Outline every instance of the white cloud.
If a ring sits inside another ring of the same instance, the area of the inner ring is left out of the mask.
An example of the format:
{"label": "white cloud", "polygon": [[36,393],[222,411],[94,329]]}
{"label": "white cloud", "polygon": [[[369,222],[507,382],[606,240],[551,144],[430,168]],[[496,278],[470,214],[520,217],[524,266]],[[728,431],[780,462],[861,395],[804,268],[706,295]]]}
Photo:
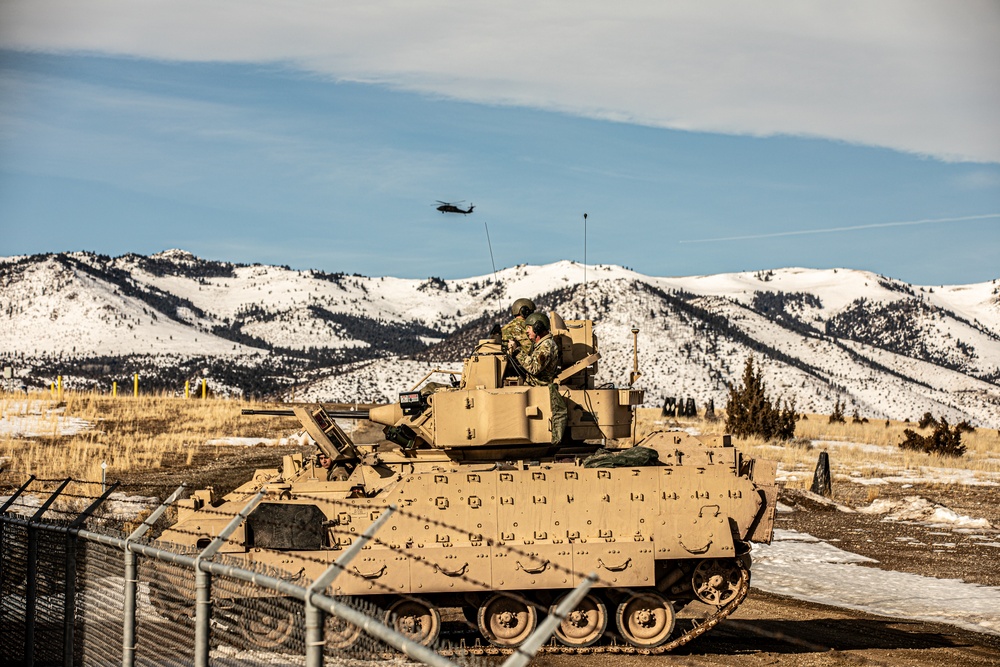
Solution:
{"label": "white cloud", "polygon": [[734,0],[610,3],[600,0],[540,3],[522,0],[500,3],[377,1],[349,4],[310,0],[271,3],[224,0],[208,4],[194,0],[106,0],[83,3],[73,0],[5,0],[0,7],[0,45],[8,48],[63,51],[79,50],[165,59],[286,63],[334,78],[383,83],[415,91],[487,103],[515,104],[662,127],[753,135],[789,134],[822,137],[957,160],[1000,162],[1000,127],[994,116],[1000,104],[1000,5],[993,0],[844,1],[776,0],[755,4]]}

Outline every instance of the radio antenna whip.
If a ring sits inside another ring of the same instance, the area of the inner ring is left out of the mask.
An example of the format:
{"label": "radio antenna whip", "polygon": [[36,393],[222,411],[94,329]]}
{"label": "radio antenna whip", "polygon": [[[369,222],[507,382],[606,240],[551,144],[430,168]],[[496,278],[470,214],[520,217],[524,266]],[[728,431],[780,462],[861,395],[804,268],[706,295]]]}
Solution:
{"label": "radio antenna whip", "polygon": [[495,287],[497,290],[498,314],[503,312],[502,304],[499,289],[499,281],[497,275],[488,227],[485,218],[484,221],[484,227],[486,232],[491,261],[495,283]]}
{"label": "radio antenna whip", "polygon": [[584,319],[588,319],[589,313],[587,303],[587,223],[588,213],[583,213],[584,225],[584,261],[583,265],[584,271],[584,292],[583,296],[584,304]]}

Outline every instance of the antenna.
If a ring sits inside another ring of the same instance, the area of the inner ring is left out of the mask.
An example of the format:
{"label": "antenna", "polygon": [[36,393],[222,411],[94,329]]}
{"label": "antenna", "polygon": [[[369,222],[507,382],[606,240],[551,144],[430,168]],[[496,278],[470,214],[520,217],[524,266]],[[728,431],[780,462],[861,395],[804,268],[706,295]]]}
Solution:
{"label": "antenna", "polygon": [[[499,282],[497,275],[492,249],[488,227],[485,218],[484,221],[484,225],[486,232],[494,278],[496,287],[499,288]],[[503,312],[502,304],[500,296],[499,289],[497,289],[498,314]]]}
{"label": "antenna", "polygon": [[583,213],[584,225],[584,258],[583,262],[584,274],[584,293],[583,297],[584,305],[584,319],[588,319],[589,313],[587,303],[587,223],[588,213]]}

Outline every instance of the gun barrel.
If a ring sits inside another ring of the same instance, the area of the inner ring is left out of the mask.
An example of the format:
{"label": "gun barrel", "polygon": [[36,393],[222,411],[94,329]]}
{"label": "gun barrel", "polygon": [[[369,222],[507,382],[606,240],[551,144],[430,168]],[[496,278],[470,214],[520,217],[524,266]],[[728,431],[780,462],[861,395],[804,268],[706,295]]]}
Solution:
{"label": "gun barrel", "polygon": [[[326,410],[326,415],[332,419],[368,419],[369,415],[369,410],[359,410],[337,411]],[[245,415],[282,416],[295,416],[294,410],[289,409],[243,409],[240,414]]]}

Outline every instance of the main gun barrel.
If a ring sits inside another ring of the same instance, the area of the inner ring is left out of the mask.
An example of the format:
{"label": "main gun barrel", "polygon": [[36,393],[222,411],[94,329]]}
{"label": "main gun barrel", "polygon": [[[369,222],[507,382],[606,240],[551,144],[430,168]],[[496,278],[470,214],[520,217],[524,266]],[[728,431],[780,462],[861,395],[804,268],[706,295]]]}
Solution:
{"label": "main gun barrel", "polygon": [[[365,409],[363,410],[347,410],[337,411],[325,410],[326,415],[332,419],[369,419],[369,410]],[[282,416],[295,416],[294,410],[289,409],[243,409],[240,414],[245,415]]]}

